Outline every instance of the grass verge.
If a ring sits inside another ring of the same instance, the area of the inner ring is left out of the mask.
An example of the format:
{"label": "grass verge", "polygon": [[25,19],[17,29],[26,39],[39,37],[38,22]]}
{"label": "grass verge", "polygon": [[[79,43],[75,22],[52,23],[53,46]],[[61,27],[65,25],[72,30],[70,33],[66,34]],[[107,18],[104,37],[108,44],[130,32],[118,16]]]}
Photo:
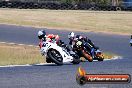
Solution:
{"label": "grass verge", "polygon": [[78,10],[53,10],[35,9],[0,9],[0,23],[5,24],[11,24],[29,26],[38,27],[51,28],[62,29],[66,29],[72,31],[87,31],[102,32],[113,33],[132,34],[132,12],[108,11],[96,11]]}
{"label": "grass verge", "polygon": [[[0,43],[0,66],[9,65],[17,65],[30,64],[34,64],[45,63],[45,58],[42,56],[41,55],[39,51],[39,48],[34,46],[20,45],[22,46],[13,44],[12,45],[10,44]],[[115,54],[108,53],[104,53],[105,58],[107,59],[111,59],[114,55]]]}
{"label": "grass verge", "polygon": [[40,55],[39,48],[33,46],[29,46],[23,45],[24,46],[16,45],[2,44],[0,42],[0,65],[18,65],[27,64],[31,64],[44,63],[45,61],[45,59]]}

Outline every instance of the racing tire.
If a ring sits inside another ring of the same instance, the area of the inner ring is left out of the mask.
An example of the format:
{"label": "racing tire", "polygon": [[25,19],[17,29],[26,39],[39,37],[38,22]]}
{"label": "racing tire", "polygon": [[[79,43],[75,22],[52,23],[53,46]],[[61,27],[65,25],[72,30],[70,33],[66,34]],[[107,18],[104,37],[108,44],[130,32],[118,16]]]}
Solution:
{"label": "racing tire", "polygon": [[97,55],[95,59],[99,61],[103,61],[104,60],[104,56],[102,55],[103,56],[98,56],[97,58]]}
{"label": "racing tire", "polygon": [[48,63],[52,63],[52,60],[48,57],[46,57],[46,62]]}
{"label": "racing tire", "polygon": [[73,59],[72,63],[75,64],[79,64],[81,62],[79,56],[77,55],[72,55]]}
{"label": "racing tire", "polygon": [[121,11],[122,10],[121,7],[116,7],[116,11]]}
{"label": "racing tire", "polygon": [[[58,65],[63,65],[63,59],[61,55],[58,51],[54,49],[50,49],[47,53],[48,57],[53,60],[54,63]],[[57,57],[57,55],[58,55],[58,56]]]}
{"label": "racing tire", "polygon": [[101,61],[105,60],[103,59],[105,58],[99,58],[96,60]]}

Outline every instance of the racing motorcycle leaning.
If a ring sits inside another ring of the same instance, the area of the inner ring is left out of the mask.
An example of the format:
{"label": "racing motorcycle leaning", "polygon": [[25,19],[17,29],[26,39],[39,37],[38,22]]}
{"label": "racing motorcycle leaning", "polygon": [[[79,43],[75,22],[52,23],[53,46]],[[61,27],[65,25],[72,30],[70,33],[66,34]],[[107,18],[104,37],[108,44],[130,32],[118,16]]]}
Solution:
{"label": "racing motorcycle leaning", "polygon": [[[104,60],[104,56],[101,51],[100,51],[98,47],[95,48],[90,45],[87,41],[78,41],[80,40],[76,41],[74,45],[73,46],[73,51],[74,51],[80,56],[78,57],[83,57],[90,62],[92,62],[94,60],[103,61]],[[91,46],[91,48],[90,50],[88,46]],[[91,40],[90,39],[90,41],[91,41]]]}
{"label": "racing motorcycle leaning", "polygon": [[41,45],[40,50],[41,54],[45,56],[46,58],[46,62],[49,63],[54,63],[58,65],[63,65],[63,63],[68,63],[79,64],[80,63],[80,59],[78,55],[71,50],[67,50],[66,47],[67,46],[63,44],[57,45],[55,41],[51,42],[47,41],[40,42]]}

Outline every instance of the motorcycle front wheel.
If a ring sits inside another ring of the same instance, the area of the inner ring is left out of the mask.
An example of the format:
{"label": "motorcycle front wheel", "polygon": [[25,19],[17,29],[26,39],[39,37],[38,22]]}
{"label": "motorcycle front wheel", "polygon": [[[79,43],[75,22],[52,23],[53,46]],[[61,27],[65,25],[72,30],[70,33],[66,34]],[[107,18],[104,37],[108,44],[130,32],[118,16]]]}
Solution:
{"label": "motorcycle front wheel", "polygon": [[58,65],[63,65],[63,59],[61,55],[58,51],[54,49],[50,49],[47,53],[48,57],[53,60],[54,63]]}
{"label": "motorcycle front wheel", "polygon": [[73,59],[72,63],[75,64],[79,64],[80,62],[80,57],[77,55],[72,55]]}

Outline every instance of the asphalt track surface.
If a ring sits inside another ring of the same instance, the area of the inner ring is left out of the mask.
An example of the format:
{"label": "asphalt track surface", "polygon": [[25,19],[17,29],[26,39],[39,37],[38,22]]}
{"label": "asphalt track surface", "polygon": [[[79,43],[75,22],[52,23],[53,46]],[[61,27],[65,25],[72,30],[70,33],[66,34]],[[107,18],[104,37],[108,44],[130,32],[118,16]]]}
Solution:
{"label": "asphalt track surface", "polygon": [[[114,60],[99,62],[91,62],[93,63],[87,62],[83,62],[78,65],[67,64],[62,66],[57,66],[53,64],[49,65],[26,66],[20,67],[10,67],[0,68],[0,88],[132,88],[132,83],[126,84],[87,84],[83,86],[78,85],[76,82],[76,75],[75,75],[79,66],[83,67],[88,73],[101,74],[107,74],[111,73],[116,74],[114,73],[121,74],[128,74],[132,75],[132,49],[129,45],[130,36],[108,34],[98,33],[89,32],[85,33],[81,32],[74,32],[77,34],[81,34],[89,37],[96,45],[100,47],[103,52],[111,52],[119,55],[123,57],[123,59]],[[37,29],[39,28],[27,27],[18,26],[4,25],[0,25],[0,41],[3,42],[10,42],[26,44],[38,45],[37,32],[37,31],[42,29],[43,28]],[[68,39],[67,36],[70,31],[68,31],[45,29],[47,33],[51,33],[58,34],[60,35],[61,39],[65,41],[65,43],[68,43]]]}

